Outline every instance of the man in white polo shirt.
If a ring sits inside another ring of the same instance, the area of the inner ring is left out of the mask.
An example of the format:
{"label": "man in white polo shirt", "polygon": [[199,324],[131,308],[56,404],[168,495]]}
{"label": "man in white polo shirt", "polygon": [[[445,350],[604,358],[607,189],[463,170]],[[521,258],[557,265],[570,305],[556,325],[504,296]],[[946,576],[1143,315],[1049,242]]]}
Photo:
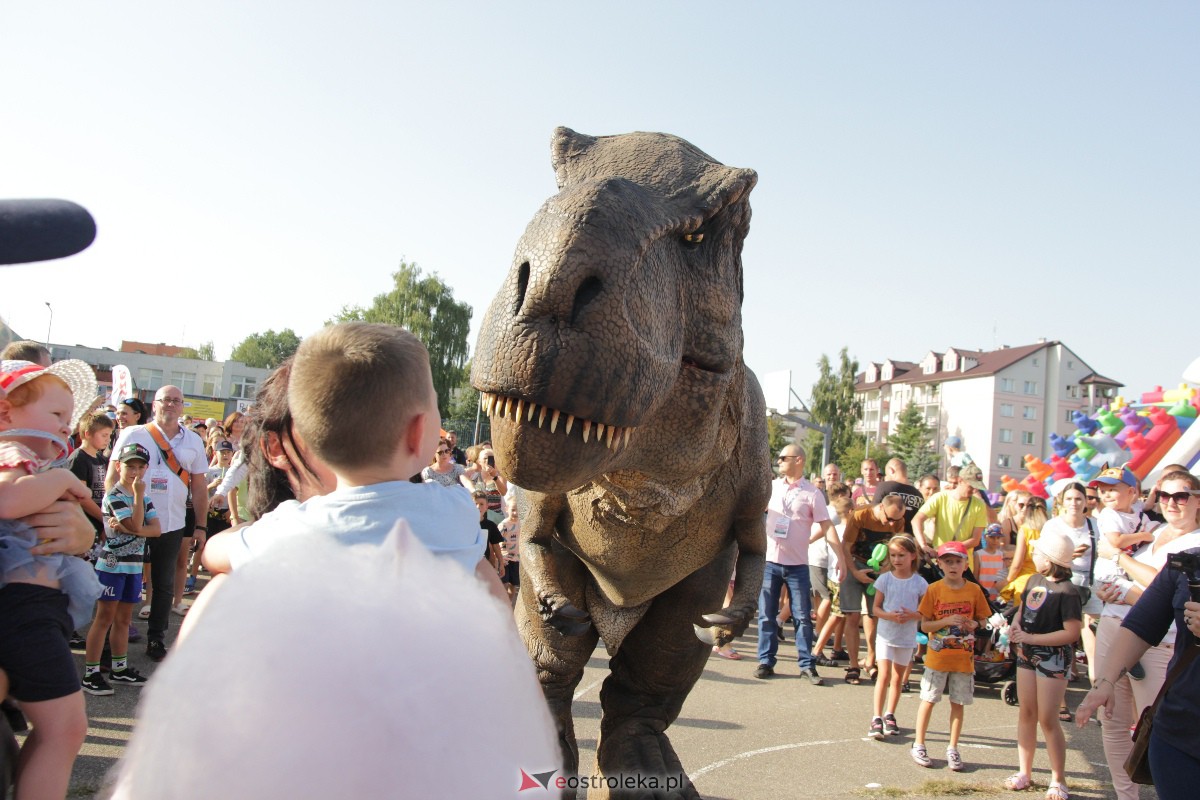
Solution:
{"label": "man in white polo shirt", "polygon": [[[150,453],[150,462],[146,477],[148,495],[158,511],[163,535],[148,542],[147,562],[151,567],[152,598],[147,637],[147,654],[153,661],[161,661],[167,653],[164,641],[175,593],[177,559],[182,546],[190,549],[193,537],[205,537],[208,505],[206,474],[208,463],[202,440],[196,433],[180,425],[179,421],[183,408],[183,393],[177,386],[163,386],[157,391],[153,404],[153,420],[150,424],[126,427],[113,449],[117,453],[128,443],[138,443]],[[105,488],[110,488],[118,479],[115,459],[110,462]],[[188,508],[189,492],[192,499],[192,509]]]}
{"label": "man in white polo shirt", "polygon": [[832,529],[824,498],[820,490],[804,478],[806,456],[803,449],[793,444],[783,448],[779,457],[779,477],[773,482],[766,520],[767,546],[762,588],[759,601],[758,678],[773,677],[779,642],[777,616],[782,586],[787,582],[793,620],[797,626],[796,643],[800,672],[816,686],[824,683],[818,675],[812,650],[813,628],[811,617],[811,587],[808,566],[809,543],[829,534]]}

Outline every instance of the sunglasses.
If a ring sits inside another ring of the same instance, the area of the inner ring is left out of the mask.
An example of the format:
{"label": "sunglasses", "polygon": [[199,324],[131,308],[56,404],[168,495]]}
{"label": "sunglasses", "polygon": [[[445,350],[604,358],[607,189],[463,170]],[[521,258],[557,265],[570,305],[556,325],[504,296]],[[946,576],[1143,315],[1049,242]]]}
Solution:
{"label": "sunglasses", "polygon": [[1025,502],[1019,502],[1015,504],[1017,508],[1026,508],[1028,504]]}
{"label": "sunglasses", "polygon": [[452,451],[443,449],[441,450],[437,450],[435,454],[440,455],[448,454]]}
{"label": "sunglasses", "polygon": [[1190,498],[1194,496],[1200,495],[1200,492],[1192,490],[1187,490],[1169,494],[1159,491],[1158,498],[1164,505],[1173,500],[1178,506],[1187,503]]}

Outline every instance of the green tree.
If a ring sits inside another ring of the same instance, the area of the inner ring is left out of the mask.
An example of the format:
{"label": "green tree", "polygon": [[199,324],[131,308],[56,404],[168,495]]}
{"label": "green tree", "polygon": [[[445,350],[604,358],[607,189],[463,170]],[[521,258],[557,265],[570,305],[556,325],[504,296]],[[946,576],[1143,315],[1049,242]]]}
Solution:
{"label": "green tree", "polygon": [[174,357],[210,361],[214,360],[213,351],[213,343],[210,341],[203,344],[198,348],[186,347],[182,347],[176,352]]}
{"label": "green tree", "polygon": [[783,448],[792,442],[791,438],[787,436],[783,422],[778,416],[770,415],[767,420],[768,438],[771,464],[775,463],[780,452]]}
{"label": "green tree", "polygon": [[903,459],[907,466],[910,479],[914,481],[924,474],[936,472],[939,460],[932,443],[933,437],[933,430],[925,421],[923,412],[915,405],[910,403],[899,416],[897,426],[888,438],[888,447],[894,455]]}
{"label": "green tree", "polygon": [[455,420],[461,420],[474,422],[479,408],[480,394],[469,382],[470,365],[469,360],[463,370],[463,377],[455,391],[450,406],[447,411],[448,418]]}
{"label": "green tree", "polygon": [[394,287],[391,291],[376,296],[369,308],[344,307],[335,319],[339,321],[357,320],[375,323],[388,323],[406,328],[425,344],[430,356],[434,387],[437,392],[440,412],[446,417],[451,403],[452,390],[464,381],[469,351],[468,338],[472,309],[468,304],[455,301],[451,289],[434,274],[424,276],[416,264],[402,261],[399,268],[393,275]]}
{"label": "green tree", "polygon": [[[858,362],[849,357],[847,347],[840,349],[838,368],[836,374],[827,355],[822,354],[818,362],[819,376],[812,390],[811,416],[813,420],[831,428],[831,459],[846,471],[843,462],[846,452],[862,437],[853,430],[861,416],[862,402],[855,397],[854,388]],[[818,455],[813,461],[819,464],[820,459]],[[820,442],[818,433],[814,441]],[[848,474],[857,474],[857,463],[854,472]],[[814,437],[809,437],[810,445]]]}
{"label": "green tree", "polygon": [[882,446],[876,441],[872,440],[868,449],[866,437],[860,434],[854,434],[848,446],[842,453],[840,458],[835,460],[845,476],[852,480],[860,476],[862,461],[869,457],[877,462],[881,476],[885,465],[892,455],[886,446]]}
{"label": "green tree", "polygon": [[235,347],[229,359],[241,362],[251,367],[272,369],[278,366],[295,353],[301,341],[297,334],[288,327],[277,333],[271,330],[261,333],[251,334]]}

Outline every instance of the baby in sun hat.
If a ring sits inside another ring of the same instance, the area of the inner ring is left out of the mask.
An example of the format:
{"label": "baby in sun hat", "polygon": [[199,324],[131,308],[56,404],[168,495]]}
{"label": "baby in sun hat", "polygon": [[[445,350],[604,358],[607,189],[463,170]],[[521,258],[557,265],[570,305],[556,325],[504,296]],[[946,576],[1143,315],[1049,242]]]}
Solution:
{"label": "baby in sun hat", "polygon": [[46,368],[28,361],[0,361],[0,589],[19,583],[46,589],[50,595],[65,594],[74,628],[86,624],[102,589],[88,563],[63,554],[35,555],[30,551],[38,544],[34,529],[18,520],[42,511],[60,499],[90,497],[90,489],[60,464],[67,454],[67,438],[96,395],[96,381],[91,367],[79,360],[60,361]]}

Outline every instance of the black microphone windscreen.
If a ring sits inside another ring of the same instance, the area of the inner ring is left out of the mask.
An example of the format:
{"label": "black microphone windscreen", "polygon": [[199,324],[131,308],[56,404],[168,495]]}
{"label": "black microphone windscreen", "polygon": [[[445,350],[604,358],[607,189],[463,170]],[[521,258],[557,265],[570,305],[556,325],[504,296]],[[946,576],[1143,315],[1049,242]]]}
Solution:
{"label": "black microphone windscreen", "polygon": [[96,225],[90,213],[83,207],[70,201],[54,199],[33,199],[29,200],[0,200],[0,265],[26,263],[62,258],[81,252],[93,242],[96,234]]}

